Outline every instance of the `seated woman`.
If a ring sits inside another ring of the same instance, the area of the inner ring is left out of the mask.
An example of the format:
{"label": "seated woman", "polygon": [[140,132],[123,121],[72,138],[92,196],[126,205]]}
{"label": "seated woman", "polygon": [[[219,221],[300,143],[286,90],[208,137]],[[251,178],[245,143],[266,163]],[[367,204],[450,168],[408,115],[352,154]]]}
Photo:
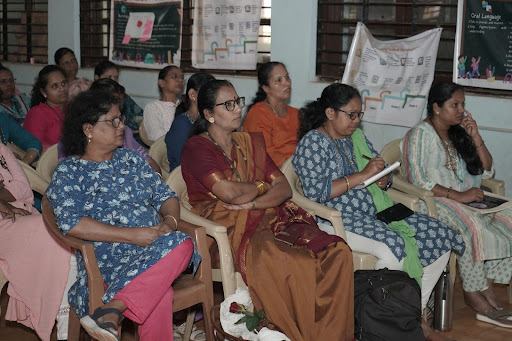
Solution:
{"label": "seated woman", "polygon": [[277,62],[268,62],[259,66],[258,73],[258,77],[259,87],[255,97],[249,109],[243,125],[243,131],[248,132],[259,132],[263,133],[267,150],[274,162],[279,166],[288,158],[293,155],[298,141],[297,132],[299,128],[299,119],[298,110],[286,104],[289,100],[291,95],[291,80],[284,64]]}
{"label": "seated woman", "polygon": [[13,76],[12,72],[7,68],[3,66],[0,66],[0,113],[5,113],[20,124],[22,124],[28,111],[31,107],[31,102],[27,95],[22,93],[16,94],[15,82],[16,80]]}
{"label": "seated woman", "polygon": [[[123,132],[123,148],[131,149],[135,151],[150,164],[151,168],[158,174],[161,175],[161,170],[159,166],[146,151],[134,138],[131,129],[125,125]],[[96,80],[91,86],[89,90],[109,93],[118,96],[121,102],[120,107],[120,111],[122,108],[123,98],[125,94],[125,90],[123,86],[108,78]],[[67,156],[64,152],[64,147],[60,139],[58,146],[58,158],[60,162]],[[123,114],[123,119],[125,119]]]}
{"label": "seated woman", "polygon": [[186,93],[184,101],[179,104],[176,110],[176,115],[171,127],[165,136],[165,141],[167,149],[167,154],[170,167],[170,171],[180,165],[182,151],[185,143],[190,135],[190,131],[194,123],[199,116],[197,104],[197,95],[200,88],[203,85],[207,82],[216,79],[211,74],[202,72],[192,75],[188,80]]}
{"label": "seated woman", "polygon": [[[124,99],[122,107],[122,113],[126,118],[125,125],[132,130],[137,131],[143,118],[143,111],[141,107],[137,105],[133,99],[128,95],[124,93]],[[118,66],[110,61],[106,60],[101,62],[96,65],[94,72],[94,81],[101,79],[107,78],[119,83],[119,71]]]}
{"label": "seated woman", "polygon": [[124,123],[119,108],[119,97],[101,92],[87,91],[78,95],[68,108],[74,115],[67,115],[64,125],[63,141],[65,154],[72,155],[58,164],[46,193],[55,213],[57,223],[62,232],[92,242],[107,289],[102,300],[106,303],[91,315],[87,315],[88,307],[87,275],[81,255],[77,253],[78,265],[78,280],[69,292],[70,302],[81,319],[81,323],[90,335],[99,340],[117,340],[117,329],[122,314],[139,324],[139,335],[141,340],[172,340],[173,335],[172,320],[173,281],[192,261],[195,270],[200,259],[189,236],[177,231],[179,216],[179,204],[175,194],[161,180],[144,159],[134,151],[122,148]]}
{"label": "seated woman", "polygon": [[13,119],[3,112],[0,112],[0,142],[6,145],[9,143],[13,143],[26,152],[24,156],[14,155],[29,165],[38,158],[42,149],[42,145],[40,141],[25,129]]}
{"label": "seated woman", "polygon": [[[422,284],[422,309],[426,306],[429,297],[438,279],[449,260],[451,249],[461,252],[464,248],[463,238],[438,221],[425,215],[416,213],[399,222],[394,222],[388,225],[376,218],[376,213],[394,204],[384,190],[389,187],[390,179],[386,177],[363,189],[353,187],[381,171],[385,166],[385,162],[377,153],[358,127],[363,116],[361,101],[358,91],[350,86],[338,83],[327,86],[318,101],[312,101],[300,110],[301,114],[300,141],[292,160],[293,166],[301,181],[305,195],[313,200],[341,211],[348,242],[352,250],[372,254],[378,258],[377,269],[386,267],[395,270],[403,270]],[[424,324],[425,335],[432,331]]]}
{"label": "seated woman", "polygon": [[[186,141],[182,159],[182,170],[193,212],[227,227],[236,267],[247,284],[256,309],[263,309],[267,318],[278,326],[290,338],[297,341],[308,340],[352,340],[354,336],[353,303],[353,263],[351,251],[340,237],[329,235],[319,229],[311,215],[289,200],[292,193],[287,180],[266,152],[262,134],[232,133],[240,126],[244,99],[239,97],[230,82],[222,80],[213,80],[202,86],[198,95],[198,106],[200,115],[194,126],[193,136]],[[280,241],[291,234],[298,237],[285,243]]]}
{"label": "seated woman", "polygon": [[57,334],[59,340],[67,339],[67,319],[69,308],[67,293],[67,289],[75,280],[76,272],[70,274],[70,281],[67,285],[71,254],[69,249],[63,246],[50,235],[45,226],[41,215],[33,206],[34,202],[31,188],[28,180],[23,170],[11,151],[4,144],[0,143],[0,260],[0,268],[9,281],[7,292],[9,296],[9,301],[5,315],[6,320],[15,321],[35,330],[39,338],[44,341],[49,341],[56,318],[57,320]]}
{"label": "seated woman", "polygon": [[184,76],[182,71],[178,66],[170,65],[160,70],[158,77],[158,84],[160,95],[160,100],[148,103],[144,109],[143,120],[147,135],[150,141],[155,141],[167,133],[171,126],[174,118],[176,109],[179,103],[179,99],[184,87]]}
{"label": "seated woman", "polygon": [[[512,327],[512,314],[501,309],[494,292],[493,283],[510,283],[512,273],[512,210],[508,209],[492,214],[481,214],[468,208],[466,203],[483,201],[483,192],[480,188],[482,178],[491,178],[494,174],[494,166],[492,157],[481,136],[477,124],[465,107],[464,88],[451,82],[440,82],[432,86],[428,99],[428,118],[407,132],[400,145],[403,157],[402,169],[407,181],[424,188],[433,191],[440,220],[462,235],[466,244],[466,251],[457,258],[464,291],[465,302],[477,312],[477,319],[507,327]],[[426,206],[422,206],[423,212],[427,212]]]}
{"label": "seated woman", "polygon": [[74,53],[72,50],[66,47],[62,47],[64,48],[60,48],[55,52],[54,57],[55,64],[61,67],[65,72],[67,80],[69,85],[68,90],[68,96],[69,100],[73,99],[77,94],[83,91],[88,90],[92,82],[88,79],[83,77],[79,78],[77,77],[78,69],[78,62]]}
{"label": "seated woman", "polygon": [[68,82],[66,78],[65,73],[59,66],[51,65],[46,65],[39,73],[32,91],[32,102],[33,106],[27,114],[24,125],[25,129],[41,141],[43,147],[42,154],[49,147],[57,143],[61,136],[64,118],[63,111],[68,101]]}

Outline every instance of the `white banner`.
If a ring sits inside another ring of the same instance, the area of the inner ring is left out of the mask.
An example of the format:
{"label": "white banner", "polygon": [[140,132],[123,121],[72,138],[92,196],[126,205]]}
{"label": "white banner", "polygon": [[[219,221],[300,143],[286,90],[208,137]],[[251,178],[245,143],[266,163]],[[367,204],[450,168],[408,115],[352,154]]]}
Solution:
{"label": "white banner", "polygon": [[110,43],[109,59],[118,65],[142,68],[160,69],[170,64],[180,66],[181,46],[182,0],[113,0],[111,12]]}
{"label": "white banner", "polygon": [[261,0],[246,0],[242,2],[238,0],[195,0],[192,48],[192,64],[194,68],[215,69],[225,69],[252,70],[256,69],[258,40],[261,9]]}
{"label": "white banner", "polygon": [[419,122],[426,108],[428,93],[434,77],[436,59],[442,28],[436,28],[408,38],[389,41],[381,41],[374,38],[364,24],[358,23],[349,54],[342,82],[357,88],[361,95],[365,121],[411,127]]}

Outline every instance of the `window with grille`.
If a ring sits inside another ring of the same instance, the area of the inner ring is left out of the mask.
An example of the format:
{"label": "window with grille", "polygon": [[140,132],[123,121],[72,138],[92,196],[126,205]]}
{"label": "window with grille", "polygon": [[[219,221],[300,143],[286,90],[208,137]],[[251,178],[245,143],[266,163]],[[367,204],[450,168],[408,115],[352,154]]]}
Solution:
{"label": "window with grille", "polygon": [[348,1],[340,0],[318,0],[317,51],[316,74],[324,79],[341,79],[343,74],[357,22],[363,21],[373,35],[379,40],[390,40],[408,37],[439,26],[443,28],[436,64],[436,79],[451,79],[457,15],[457,0],[352,0]]}
{"label": "window with grille", "polygon": [[43,64],[48,64],[48,0],[4,0],[0,2],[0,16],[1,20],[0,33],[0,40],[2,49],[1,60],[12,62],[27,62]]}
{"label": "window with grille", "polygon": [[[85,0],[80,0],[80,24],[81,46],[81,63],[82,67],[93,67],[99,62],[108,57],[110,28],[110,15],[111,1]],[[192,67],[191,59],[192,45],[192,28],[193,24],[194,0],[183,0],[183,14],[182,31],[181,54],[181,68],[186,72],[196,72],[199,70]],[[262,63],[270,61],[271,26],[271,0],[262,0],[262,4],[259,37],[258,42],[258,63]],[[256,71],[218,70],[204,70],[206,71],[224,74],[241,75],[254,75]]]}

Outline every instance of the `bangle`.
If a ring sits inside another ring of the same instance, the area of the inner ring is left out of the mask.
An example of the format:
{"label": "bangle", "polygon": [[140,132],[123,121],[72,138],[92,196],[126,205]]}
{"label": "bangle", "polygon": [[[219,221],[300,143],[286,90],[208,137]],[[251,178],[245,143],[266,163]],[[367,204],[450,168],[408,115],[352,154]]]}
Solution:
{"label": "bangle", "polygon": [[485,145],[485,143],[482,139],[482,143],[475,147],[476,148],[477,148],[481,147]]}
{"label": "bangle", "polygon": [[349,181],[347,176],[344,176],[344,177],[346,184],[346,192],[348,192],[350,188]]}
{"label": "bangle", "polygon": [[268,189],[267,185],[263,181],[259,180],[257,180],[253,182],[255,184],[258,191],[258,195],[256,196],[260,196],[266,193]]}
{"label": "bangle", "polygon": [[446,198],[449,198],[450,191],[453,189],[449,188],[446,194]]}
{"label": "bangle", "polygon": [[178,223],[177,220],[174,216],[170,215],[165,215],[164,218],[164,222],[165,220],[165,219],[170,217],[171,218],[173,219],[175,225],[175,229],[176,231],[178,227]]}
{"label": "bangle", "polygon": [[256,209],[256,205],[254,201],[252,201],[251,204],[251,210],[255,210]]}
{"label": "bangle", "polygon": [[162,178],[162,174],[158,172],[155,173],[158,174],[160,178]]}

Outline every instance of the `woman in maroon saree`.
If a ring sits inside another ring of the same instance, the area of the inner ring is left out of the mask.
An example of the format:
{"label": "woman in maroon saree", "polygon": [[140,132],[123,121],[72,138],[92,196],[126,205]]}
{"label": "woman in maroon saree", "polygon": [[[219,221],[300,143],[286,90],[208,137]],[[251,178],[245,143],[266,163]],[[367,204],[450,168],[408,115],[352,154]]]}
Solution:
{"label": "woman in maroon saree", "polygon": [[262,134],[232,133],[241,124],[241,111],[244,101],[228,81],[210,81],[200,89],[198,100],[200,116],[194,127],[194,136],[187,141],[182,158],[182,170],[193,212],[227,227],[236,267],[247,284],[256,309],[264,309],[267,318],[281,328],[284,333],[293,340],[352,340],[354,336],[353,311],[353,267],[351,251],[342,238],[321,232],[312,216],[290,201],[291,189],[285,177],[266,152]]}

